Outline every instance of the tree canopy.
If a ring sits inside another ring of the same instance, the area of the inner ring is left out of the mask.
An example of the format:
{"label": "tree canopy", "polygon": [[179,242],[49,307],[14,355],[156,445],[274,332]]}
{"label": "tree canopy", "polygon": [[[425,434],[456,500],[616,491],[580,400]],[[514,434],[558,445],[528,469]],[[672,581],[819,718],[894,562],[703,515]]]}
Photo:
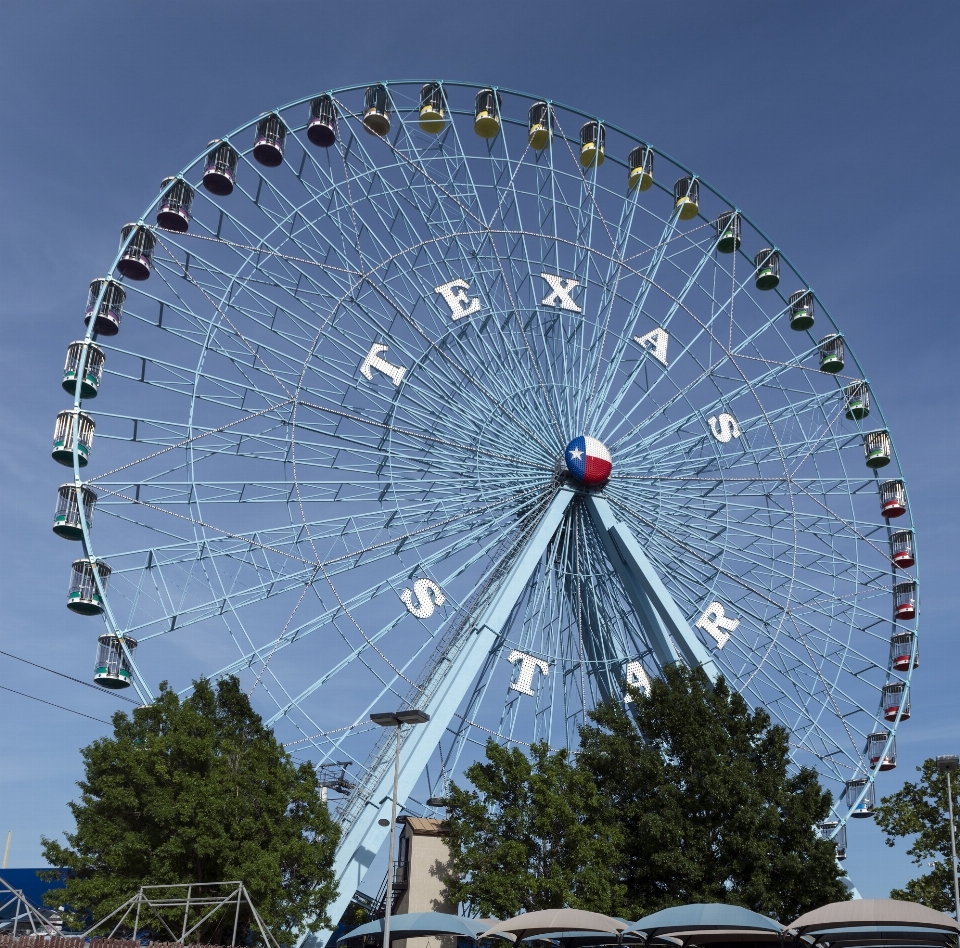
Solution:
{"label": "tree canopy", "polygon": [[[875,810],[876,823],[886,835],[886,845],[893,847],[897,837],[915,837],[907,851],[916,865],[921,866],[933,861],[930,871],[908,882],[904,888],[891,890],[890,898],[918,902],[934,909],[950,914],[955,910],[946,773],[938,772],[935,759],[929,758],[916,768],[922,778],[916,783],[906,782],[898,792],[882,798]],[[957,786],[959,774],[953,774],[954,817],[959,816]]]}
{"label": "tree canopy", "polygon": [[[113,716],[113,736],[99,739],[81,750],[85,771],[79,802],[70,803],[77,830],[65,834],[68,846],[43,838],[44,855],[49,864],[67,871],[57,874],[66,886],[48,893],[49,903],[69,905],[68,925],[102,918],[136,892],[141,885],[243,880],[260,915],[281,944],[292,942],[294,929],[313,918],[312,931],[327,923],[326,907],[337,892],[331,866],[340,828],[331,820],[311,764],[296,765],[253,709],[236,678],[226,678],[213,686],[205,680],[195,681],[193,693],[183,701],[164,683],[154,704]],[[197,940],[210,943],[230,942],[233,915],[197,933]],[[248,931],[249,918],[240,923]]]}
{"label": "tree canopy", "polygon": [[619,900],[615,879],[607,870],[617,851],[611,828],[602,818],[603,803],[589,774],[573,765],[565,749],[553,754],[544,742],[532,745],[530,757],[517,748],[507,749],[490,739],[486,747],[487,763],[474,763],[464,772],[474,790],[450,787],[447,827],[453,869],[447,892],[453,902],[463,902],[482,916],[507,918],[520,912],[567,906],[606,912]]}
{"label": "tree canopy", "polygon": [[825,903],[849,898],[833,843],[820,839],[815,825],[829,815],[832,800],[812,769],[790,767],[788,732],[773,725],[764,710],[753,711],[722,679],[712,686],[703,671],[674,666],[652,684],[649,696],[631,687],[629,703],[609,701],[599,706],[581,730],[581,745],[575,761],[538,744],[530,756],[488,742],[487,763],[475,764],[465,772],[475,789],[451,791],[448,821],[452,861],[461,881],[451,884],[447,893],[486,914],[508,915],[517,911],[569,905],[634,918],[675,904],[727,901],[786,921]]}
{"label": "tree canopy", "polygon": [[727,901],[785,921],[822,904],[849,898],[833,844],[820,839],[815,826],[829,814],[832,800],[811,768],[790,772],[788,733],[760,709],[752,711],[742,697],[730,689],[722,677],[713,687],[702,670],[670,665],[662,678],[653,680],[649,695],[632,688],[630,704],[607,702],[591,713],[591,723],[582,728],[578,765],[592,775],[622,839],[618,872],[625,888],[624,913],[631,918],[677,904]]}

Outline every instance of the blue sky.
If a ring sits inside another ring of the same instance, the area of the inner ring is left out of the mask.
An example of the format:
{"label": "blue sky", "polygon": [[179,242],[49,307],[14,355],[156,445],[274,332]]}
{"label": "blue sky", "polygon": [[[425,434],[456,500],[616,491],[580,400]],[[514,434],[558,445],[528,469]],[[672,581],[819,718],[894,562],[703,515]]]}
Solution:
{"label": "blue sky", "polygon": [[[48,457],[53,416],[65,404],[58,382],[66,342],[78,336],[87,282],[113,257],[119,226],[143,212],[161,177],[182,167],[208,141],[269,108],[326,88],[375,80],[437,77],[498,84],[567,102],[635,132],[700,173],[773,237],[826,302],[860,357],[890,424],[910,490],[922,568],[921,666],[915,679],[912,718],[899,733],[900,767],[878,784],[880,794],[896,790],[926,756],[960,750],[958,588],[952,572],[960,528],[955,497],[960,433],[955,362],[960,339],[955,289],[958,201],[953,169],[958,151],[960,7],[951,4],[819,3],[487,2],[483,4],[242,2],[67,3],[8,1],[0,6],[0,74],[3,297],[2,524],[3,617],[0,649],[87,679],[92,645],[63,607],[66,577],[62,545],[49,531],[55,487],[64,477]],[[0,690],[0,834],[12,829],[11,866],[40,864],[39,836],[69,828],[67,806],[81,772],[77,749],[108,730],[103,724]],[[901,848],[888,851],[871,821],[851,826],[848,868],[863,896],[882,897],[914,873]],[[0,656],[0,684],[105,720],[123,702]]]}

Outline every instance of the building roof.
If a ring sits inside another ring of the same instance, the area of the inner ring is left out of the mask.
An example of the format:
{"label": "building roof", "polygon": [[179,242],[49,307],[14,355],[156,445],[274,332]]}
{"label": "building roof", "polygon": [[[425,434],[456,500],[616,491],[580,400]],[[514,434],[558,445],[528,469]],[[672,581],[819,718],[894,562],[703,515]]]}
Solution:
{"label": "building roof", "polygon": [[409,816],[402,817],[402,821],[410,828],[410,832],[414,835],[439,836],[444,835],[444,821],[439,819]]}

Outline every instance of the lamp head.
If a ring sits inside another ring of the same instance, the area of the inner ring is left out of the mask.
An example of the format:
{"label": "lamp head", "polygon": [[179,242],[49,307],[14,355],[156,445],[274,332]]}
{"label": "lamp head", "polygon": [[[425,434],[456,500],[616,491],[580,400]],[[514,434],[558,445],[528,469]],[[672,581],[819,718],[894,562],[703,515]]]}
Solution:
{"label": "lamp head", "polygon": [[370,714],[370,720],[377,725],[387,727],[398,727],[403,724],[414,725],[426,723],[430,720],[430,715],[419,709],[405,709],[394,712],[378,712]]}
{"label": "lamp head", "polygon": [[960,756],[956,755],[941,755],[936,758],[937,769],[941,772],[954,772],[960,769]]}

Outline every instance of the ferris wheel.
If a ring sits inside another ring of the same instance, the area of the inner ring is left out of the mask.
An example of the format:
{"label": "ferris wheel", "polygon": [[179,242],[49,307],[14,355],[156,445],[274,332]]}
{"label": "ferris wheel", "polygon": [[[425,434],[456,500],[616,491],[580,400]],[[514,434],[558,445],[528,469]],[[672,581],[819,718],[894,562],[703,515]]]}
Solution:
{"label": "ferris wheel", "polygon": [[781,251],[745,215],[690,170],[598,116],[514,92],[450,82],[397,82],[334,90],[267,113],[209,145],[162,189],[141,219],[125,226],[110,270],[89,285],[85,337],[69,346],[63,384],[75,403],[57,417],[53,457],[74,471],[59,492],[54,530],[84,547],[72,568],[68,605],[76,613],[103,616],[94,679],[106,687],[134,686],[145,702],[161,677],[184,691],[199,676],[238,675],[278,737],[298,756],[351,769],[338,783],[343,840],[336,860],[342,903],[349,899],[388,831],[382,824],[393,753],[369,713],[399,707],[424,709],[431,720],[403,734],[400,796],[420,812],[487,740],[574,747],[586,710],[680,661],[726,680],[789,731],[793,760],[816,768],[837,802],[824,831],[844,853],[846,819],[871,813],[875,775],[896,765],[895,730],[910,715],[909,684],[918,661],[916,553],[904,481],[880,408],[838,325]]}

